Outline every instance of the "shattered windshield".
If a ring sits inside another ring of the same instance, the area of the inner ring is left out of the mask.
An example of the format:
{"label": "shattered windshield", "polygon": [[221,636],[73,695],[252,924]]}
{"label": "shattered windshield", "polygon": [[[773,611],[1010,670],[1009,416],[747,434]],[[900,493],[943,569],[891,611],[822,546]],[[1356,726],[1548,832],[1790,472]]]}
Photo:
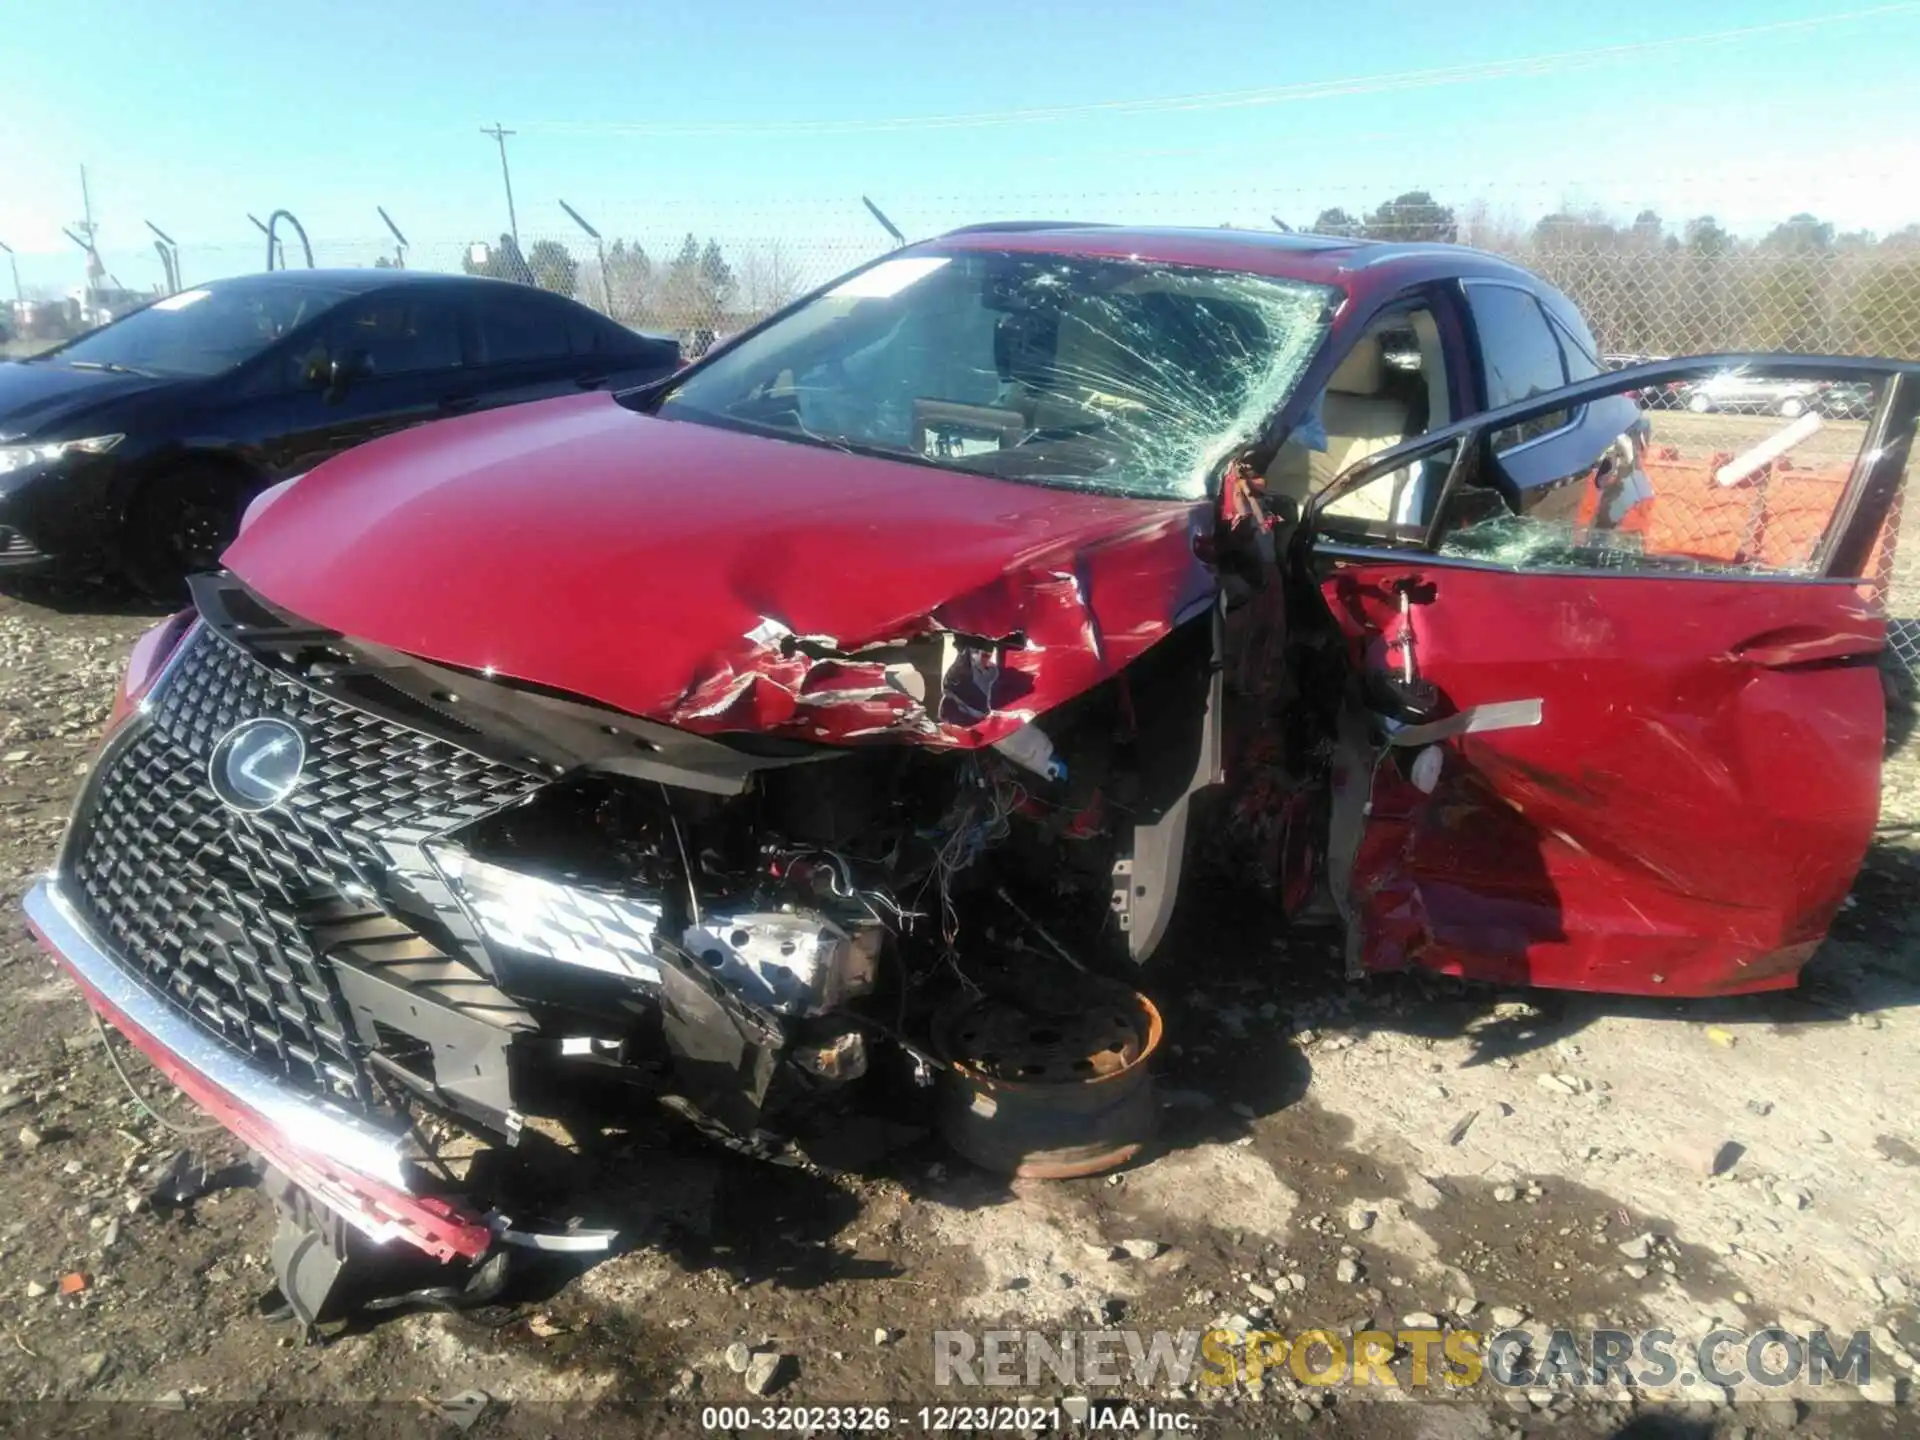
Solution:
{"label": "shattered windshield", "polygon": [[965,252],[894,257],[862,271],[716,358],[673,389],[658,409],[663,417],[726,425],[1004,478],[1148,498],[1194,498],[1205,494],[1211,472],[1287,398],[1324,336],[1334,290],[1298,281],[1143,262],[1060,256]]}

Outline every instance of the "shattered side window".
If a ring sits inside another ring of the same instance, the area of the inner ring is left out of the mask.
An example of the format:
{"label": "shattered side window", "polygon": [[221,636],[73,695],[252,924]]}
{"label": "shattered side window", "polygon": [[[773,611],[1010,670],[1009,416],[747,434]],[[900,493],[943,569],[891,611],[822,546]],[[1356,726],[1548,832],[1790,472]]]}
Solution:
{"label": "shattered side window", "polygon": [[1608,569],[1793,576],[1812,575],[1864,444],[1878,392],[1874,386],[1719,376],[1694,384],[1668,386],[1593,402],[1569,432],[1501,455],[1519,505],[1488,487],[1464,486],[1448,497],[1440,528],[1438,553],[1518,569]]}
{"label": "shattered side window", "polygon": [[1081,257],[964,252],[894,257],[856,275],[689,375],[659,406],[663,417],[730,426],[1007,479],[1070,486],[1145,498],[1196,498],[1205,494],[1212,471],[1285,401],[1324,337],[1334,291],[1322,286],[1246,274]]}

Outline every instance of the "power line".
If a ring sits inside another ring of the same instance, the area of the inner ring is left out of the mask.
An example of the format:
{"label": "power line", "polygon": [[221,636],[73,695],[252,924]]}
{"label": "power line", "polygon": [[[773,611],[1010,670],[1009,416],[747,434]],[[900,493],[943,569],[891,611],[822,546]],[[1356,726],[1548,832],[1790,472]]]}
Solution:
{"label": "power line", "polygon": [[765,122],[677,122],[561,121],[531,122],[536,128],[549,133],[670,136],[840,135],[916,130],[962,129],[1052,122],[1110,115],[1152,114],[1256,107],[1357,95],[1385,93],[1590,68],[1663,51],[1718,44],[1920,11],[1920,0],[1905,0],[1862,10],[1751,25],[1705,33],[1509,59],[1250,89],[1207,92],[1171,97],[1093,102],[1077,105],[926,116],[905,116],[865,119]]}

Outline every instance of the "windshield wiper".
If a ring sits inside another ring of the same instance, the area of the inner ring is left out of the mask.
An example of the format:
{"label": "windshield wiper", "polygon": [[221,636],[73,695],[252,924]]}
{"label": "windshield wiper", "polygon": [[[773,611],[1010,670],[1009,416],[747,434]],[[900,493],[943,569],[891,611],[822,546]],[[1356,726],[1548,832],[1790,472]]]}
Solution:
{"label": "windshield wiper", "polygon": [[73,360],[65,362],[69,368],[142,376],[154,378],[155,372],[114,362]]}

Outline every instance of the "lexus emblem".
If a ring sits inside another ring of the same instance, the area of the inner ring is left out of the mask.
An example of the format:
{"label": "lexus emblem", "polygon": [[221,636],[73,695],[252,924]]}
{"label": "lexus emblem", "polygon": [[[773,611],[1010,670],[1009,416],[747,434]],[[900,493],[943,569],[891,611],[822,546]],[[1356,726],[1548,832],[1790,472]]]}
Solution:
{"label": "lexus emblem", "polygon": [[299,784],[306,756],[306,741],[299,728],[277,718],[263,717],[247,720],[226,733],[215,746],[208,761],[209,782],[216,796],[231,809],[247,813],[263,812],[285,800]]}

